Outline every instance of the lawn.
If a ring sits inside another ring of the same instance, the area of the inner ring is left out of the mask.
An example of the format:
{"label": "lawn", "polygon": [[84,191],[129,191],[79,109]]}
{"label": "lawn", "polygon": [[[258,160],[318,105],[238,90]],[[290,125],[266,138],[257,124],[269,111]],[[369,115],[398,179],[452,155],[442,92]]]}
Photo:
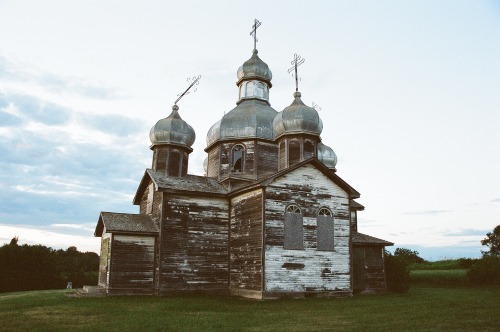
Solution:
{"label": "lawn", "polygon": [[95,298],[68,298],[63,291],[40,291],[0,294],[0,331],[34,330],[39,331],[93,331],[97,330],[118,331],[149,331],[153,330],[176,331],[399,331],[497,331],[500,324],[500,288],[463,288],[413,287],[405,294],[367,295],[341,299],[317,299],[257,301],[232,298],[215,298],[199,296],[181,297],[117,297]]}

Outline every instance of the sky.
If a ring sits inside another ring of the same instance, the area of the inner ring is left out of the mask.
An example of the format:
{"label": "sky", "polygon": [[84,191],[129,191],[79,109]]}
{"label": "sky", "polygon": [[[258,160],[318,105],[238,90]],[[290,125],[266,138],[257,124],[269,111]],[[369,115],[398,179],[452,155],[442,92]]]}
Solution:
{"label": "sky", "polygon": [[296,81],[287,71],[295,53],[306,59],[299,69],[299,89],[306,105],[316,104],[324,125],[322,141],[333,148],[338,157],[337,174],[362,194],[358,201],[367,208],[359,214],[359,231],[419,252],[427,260],[481,256],[480,240],[500,222],[500,1],[332,1],[190,1],[0,0],[0,245],[18,235],[20,244],[42,244],[56,249],[76,246],[78,250],[99,252],[100,240],[92,236],[101,211],[139,213],[132,200],[145,169],[151,167],[149,129],[160,119],[169,115],[176,97],[188,87],[187,78],[201,75],[199,86],[178,103],[180,116],[194,128],[197,136],[189,162],[189,173],[203,175],[207,130],[237,103],[236,71],[252,54],[253,40],[250,34],[254,18],[263,23],[257,31],[259,56],[273,71],[270,103],[279,112],[292,102]]}

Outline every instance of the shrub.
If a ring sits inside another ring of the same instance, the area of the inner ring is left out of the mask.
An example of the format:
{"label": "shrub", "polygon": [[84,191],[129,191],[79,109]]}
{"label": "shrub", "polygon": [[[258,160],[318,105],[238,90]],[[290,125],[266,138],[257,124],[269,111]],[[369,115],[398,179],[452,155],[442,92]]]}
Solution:
{"label": "shrub", "polygon": [[467,276],[470,283],[474,285],[500,285],[500,257],[492,256],[486,256],[476,261],[475,264],[473,264],[468,272]]}
{"label": "shrub", "polygon": [[385,267],[386,275],[387,289],[392,292],[403,293],[409,291],[410,281],[409,264],[405,257],[397,256],[393,255],[386,251],[385,252]]}

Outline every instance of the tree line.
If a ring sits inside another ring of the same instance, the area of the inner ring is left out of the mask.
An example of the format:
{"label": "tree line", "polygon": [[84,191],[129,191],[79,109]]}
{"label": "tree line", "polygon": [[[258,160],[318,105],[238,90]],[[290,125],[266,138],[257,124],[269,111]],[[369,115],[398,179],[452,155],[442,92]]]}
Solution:
{"label": "tree line", "polygon": [[65,250],[61,249],[57,250],[41,245],[18,245],[18,237],[14,237],[9,243],[0,247],[0,292],[52,289],[58,289],[67,288],[68,282],[72,283],[73,288],[80,288],[84,285],[96,285],[98,276],[99,257],[96,253],[90,252],[79,252],[76,247],[72,246]]}

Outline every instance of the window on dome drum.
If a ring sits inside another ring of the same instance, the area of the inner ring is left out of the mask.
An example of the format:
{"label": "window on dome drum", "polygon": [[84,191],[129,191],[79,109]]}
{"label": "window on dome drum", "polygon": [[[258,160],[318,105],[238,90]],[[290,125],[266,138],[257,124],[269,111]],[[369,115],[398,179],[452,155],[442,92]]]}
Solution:
{"label": "window on dome drum", "polygon": [[245,95],[246,97],[250,97],[254,95],[254,83],[252,82],[248,82],[246,85],[246,91]]}
{"label": "window on dome drum", "polygon": [[314,143],[313,141],[309,140],[305,140],[304,145],[304,160],[307,159],[314,157],[315,152]]}
{"label": "window on dome drum", "polygon": [[239,144],[233,147],[232,152],[232,172],[242,172],[244,168],[244,154],[245,150],[243,145]]}
{"label": "window on dome drum", "polygon": [[319,209],[317,219],[317,250],[328,251],[334,251],[334,220],[333,215],[330,209],[324,207]]}
{"label": "window on dome drum", "polygon": [[256,84],[255,96],[262,98],[264,98],[264,87],[263,83],[260,83],[260,82]]}
{"label": "window on dome drum", "polygon": [[171,176],[177,176],[181,175],[179,173],[181,158],[180,152],[177,150],[171,150],[169,154],[168,165],[167,164],[168,175]]}
{"label": "window on dome drum", "polygon": [[287,166],[291,166],[301,161],[301,157],[300,146],[301,144],[299,140],[292,140],[289,143],[289,147],[288,152],[289,158],[288,156],[289,165]]}
{"label": "window on dome drum", "polygon": [[300,208],[296,205],[292,204],[287,207],[285,211],[284,228],[284,249],[303,249],[303,216]]}

